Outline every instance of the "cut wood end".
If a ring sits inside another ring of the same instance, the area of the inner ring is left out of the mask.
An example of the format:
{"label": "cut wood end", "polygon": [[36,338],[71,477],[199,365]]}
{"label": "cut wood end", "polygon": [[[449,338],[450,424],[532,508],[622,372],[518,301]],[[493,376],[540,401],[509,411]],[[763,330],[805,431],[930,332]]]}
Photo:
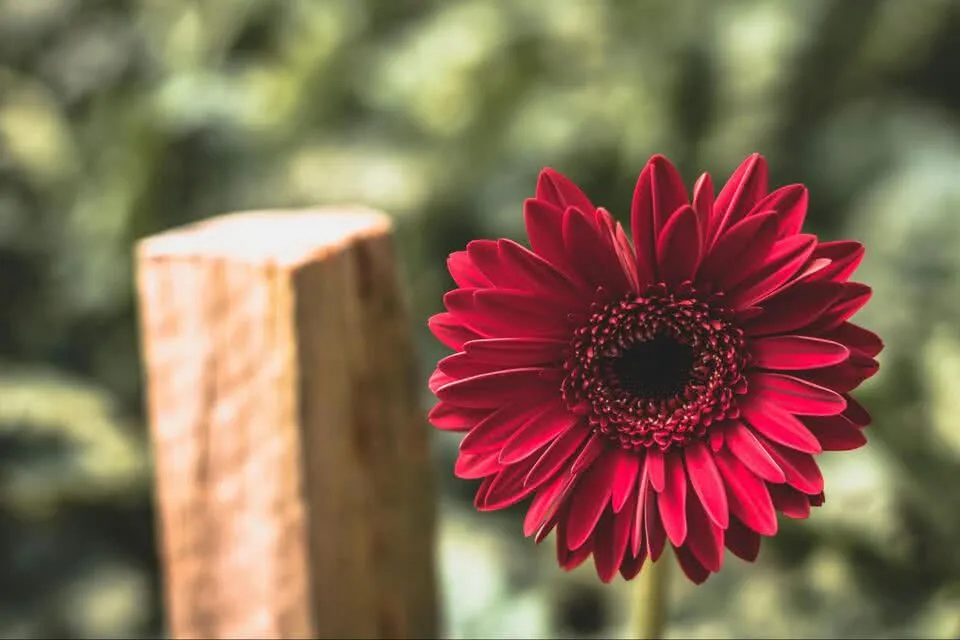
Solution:
{"label": "cut wood end", "polygon": [[209,257],[256,263],[269,263],[286,266],[292,266],[316,260],[358,239],[386,234],[391,230],[391,220],[385,213],[360,207],[323,207],[311,209],[264,210],[226,214],[170,230],[139,241],[137,251],[141,260],[168,257]]}

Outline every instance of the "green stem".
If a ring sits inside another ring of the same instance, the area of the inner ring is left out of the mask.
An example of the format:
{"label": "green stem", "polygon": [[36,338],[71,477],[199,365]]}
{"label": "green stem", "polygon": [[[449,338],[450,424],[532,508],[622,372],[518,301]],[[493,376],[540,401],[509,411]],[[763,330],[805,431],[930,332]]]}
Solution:
{"label": "green stem", "polygon": [[670,560],[666,553],[655,563],[648,563],[636,578],[637,598],[633,627],[635,633],[633,637],[639,640],[663,640],[669,609],[668,594],[669,586]]}

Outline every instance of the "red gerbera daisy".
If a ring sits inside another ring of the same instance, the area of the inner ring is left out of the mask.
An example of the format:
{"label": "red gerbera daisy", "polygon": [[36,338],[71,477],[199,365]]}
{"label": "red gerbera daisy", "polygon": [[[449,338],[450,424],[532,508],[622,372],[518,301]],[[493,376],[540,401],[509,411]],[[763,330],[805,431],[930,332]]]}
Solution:
{"label": "red gerbera daisy", "polygon": [[765,159],[750,155],[715,197],[709,173],[697,180],[691,200],[676,169],[662,156],[652,158],[639,176],[631,210],[632,244],[621,226],[568,179],[548,168],[541,173],[534,198],[524,202],[524,214],[531,250],[507,239],[474,241],[448,258],[449,271],[459,287],[444,296],[446,310],[428,322],[437,339],[458,352],[440,361],[429,386],[440,400],[428,417],[437,429],[465,432],[454,472],[461,478],[483,479],[474,501],[479,510],[496,510],[531,498],[523,529],[539,542],[555,529],[559,564],[570,570],[592,554],[601,580],[635,577],[648,557],[655,562],[669,541],[686,575],[697,584],[721,569],[724,547],[750,562],[757,556],[761,537],[777,533],[777,512],[799,519],[824,502],[823,479],[814,456],[825,450],[851,450],[866,443],[862,431],[871,418],[848,393],[877,371],[882,342],[876,335],[848,321],[871,296],[868,286],[847,281],[863,256],[863,246],[852,241],[824,242],[802,231],[808,191],[799,183],[769,192]]}

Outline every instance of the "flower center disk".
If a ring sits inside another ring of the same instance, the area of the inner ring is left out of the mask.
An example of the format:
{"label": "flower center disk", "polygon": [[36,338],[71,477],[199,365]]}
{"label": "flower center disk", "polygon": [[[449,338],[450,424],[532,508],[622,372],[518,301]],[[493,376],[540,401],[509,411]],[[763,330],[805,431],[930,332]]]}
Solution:
{"label": "flower center disk", "polygon": [[562,396],[572,411],[586,416],[593,429],[627,450],[655,447],[665,450],[705,437],[711,424],[739,416],[736,399],[748,390],[744,375],[748,362],[743,332],[735,324],[732,312],[722,305],[722,296],[705,296],[688,285],[672,292],[657,284],[639,295],[632,295],[611,303],[593,303],[586,322],[575,331],[565,363],[566,376],[562,384]]}

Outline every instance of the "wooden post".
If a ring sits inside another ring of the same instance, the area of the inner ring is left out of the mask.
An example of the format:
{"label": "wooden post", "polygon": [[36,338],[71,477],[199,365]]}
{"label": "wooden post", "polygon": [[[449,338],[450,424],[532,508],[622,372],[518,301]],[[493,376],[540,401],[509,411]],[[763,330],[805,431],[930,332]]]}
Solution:
{"label": "wooden post", "polygon": [[155,453],[157,489],[169,628],[173,638],[436,638],[433,531],[435,507],[427,435],[418,404],[417,377],[405,305],[399,289],[389,219],[376,211],[342,210],[252,212],[227,215],[147,238],[137,248],[138,280],[148,411]]}

